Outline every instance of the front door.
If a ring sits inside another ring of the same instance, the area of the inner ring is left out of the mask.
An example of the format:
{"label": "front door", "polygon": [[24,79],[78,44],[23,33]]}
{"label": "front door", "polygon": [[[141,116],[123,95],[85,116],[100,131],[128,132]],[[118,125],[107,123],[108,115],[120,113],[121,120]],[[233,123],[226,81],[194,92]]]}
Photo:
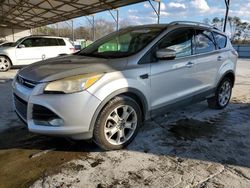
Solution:
{"label": "front door", "polygon": [[16,47],[16,58],[19,65],[25,65],[33,63],[41,60],[44,59],[44,52],[43,45],[41,39],[42,38],[29,38],[25,40],[20,44]]}
{"label": "front door", "polygon": [[150,76],[151,80],[151,109],[154,110],[179,101],[186,98],[195,92],[196,88],[195,88],[197,80],[193,77],[195,65],[193,61],[192,50],[193,37],[194,31],[191,29],[185,28],[181,28],[173,31],[168,34],[161,40],[157,46],[152,52],[153,53],[160,49],[168,49],[175,50],[176,54],[176,58],[169,60],[160,60],[156,58],[151,64],[151,72]]}

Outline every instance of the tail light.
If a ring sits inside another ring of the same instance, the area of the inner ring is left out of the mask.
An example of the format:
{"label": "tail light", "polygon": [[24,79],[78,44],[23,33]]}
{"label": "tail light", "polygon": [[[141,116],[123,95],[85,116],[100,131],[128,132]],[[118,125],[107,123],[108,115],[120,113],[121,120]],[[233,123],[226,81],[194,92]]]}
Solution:
{"label": "tail light", "polygon": [[69,48],[71,53],[75,53],[75,48]]}

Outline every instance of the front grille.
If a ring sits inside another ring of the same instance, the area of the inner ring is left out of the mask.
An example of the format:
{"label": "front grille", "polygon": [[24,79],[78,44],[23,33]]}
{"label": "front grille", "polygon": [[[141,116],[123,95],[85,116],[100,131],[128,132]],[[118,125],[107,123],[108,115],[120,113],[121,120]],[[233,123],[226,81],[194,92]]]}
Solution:
{"label": "front grille", "polygon": [[16,95],[14,93],[14,104],[17,112],[26,122],[27,118],[27,109],[28,103]]}
{"label": "front grille", "polygon": [[29,88],[33,88],[38,84],[36,82],[28,80],[24,78],[19,75],[18,75],[16,79],[18,83],[25,86]]}
{"label": "front grille", "polygon": [[33,106],[33,110],[32,117],[34,120],[43,121],[50,121],[50,120],[55,118],[59,118],[55,113],[45,107],[42,107],[44,106],[34,104]]}

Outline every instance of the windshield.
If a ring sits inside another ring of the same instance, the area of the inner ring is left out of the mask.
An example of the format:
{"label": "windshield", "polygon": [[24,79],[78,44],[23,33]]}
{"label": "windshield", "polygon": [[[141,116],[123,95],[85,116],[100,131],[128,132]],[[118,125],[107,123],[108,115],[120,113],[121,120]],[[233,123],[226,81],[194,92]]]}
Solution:
{"label": "windshield", "polygon": [[156,37],[157,37],[164,28],[162,27],[150,27],[146,28],[132,28],[121,30],[117,32],[111,34],[101,39],[100,39],[87,47],[80,52],[79,55],[91,56],[93,57],[114,58],[119,58],[129,56],[138,52],[144,48],[147,45]]}
{"label": "windshield", "polygon": [[11,47],[14,47],[18,45],[24,38],[20,38],[20,39],[16,41],[16,42],[11,45]]}
{"label": "windshield", "polygon": [[10,42],[6,42],[8,43],[1,44],[0,47],[8,47],[12,45],[14,43]]}

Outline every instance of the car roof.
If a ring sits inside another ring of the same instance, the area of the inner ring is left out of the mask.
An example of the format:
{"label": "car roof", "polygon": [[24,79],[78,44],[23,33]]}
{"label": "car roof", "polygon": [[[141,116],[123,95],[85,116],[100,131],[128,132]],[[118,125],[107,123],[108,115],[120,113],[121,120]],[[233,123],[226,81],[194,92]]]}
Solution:
{"label": "car roof", "polygon": [[177,21],[173,22],[165,24],[149,24],[137,26],[130,26],[124,29],[138,29],[155,28],[160,28],[165,29],[171,27],[190,27],[194,29],[208,29],[222,34],[227,35],[224,32],[213,26],[203,23],[199,22],[185,21]]}
{"label": "car roof", "polygon": [[43,38],[50,38],[63,39],[67,39],[65,38],[56,36],[44,35],[29,35],[31,36],[27,36],[22,39],[33,38],[38,38],[36,37]]}

